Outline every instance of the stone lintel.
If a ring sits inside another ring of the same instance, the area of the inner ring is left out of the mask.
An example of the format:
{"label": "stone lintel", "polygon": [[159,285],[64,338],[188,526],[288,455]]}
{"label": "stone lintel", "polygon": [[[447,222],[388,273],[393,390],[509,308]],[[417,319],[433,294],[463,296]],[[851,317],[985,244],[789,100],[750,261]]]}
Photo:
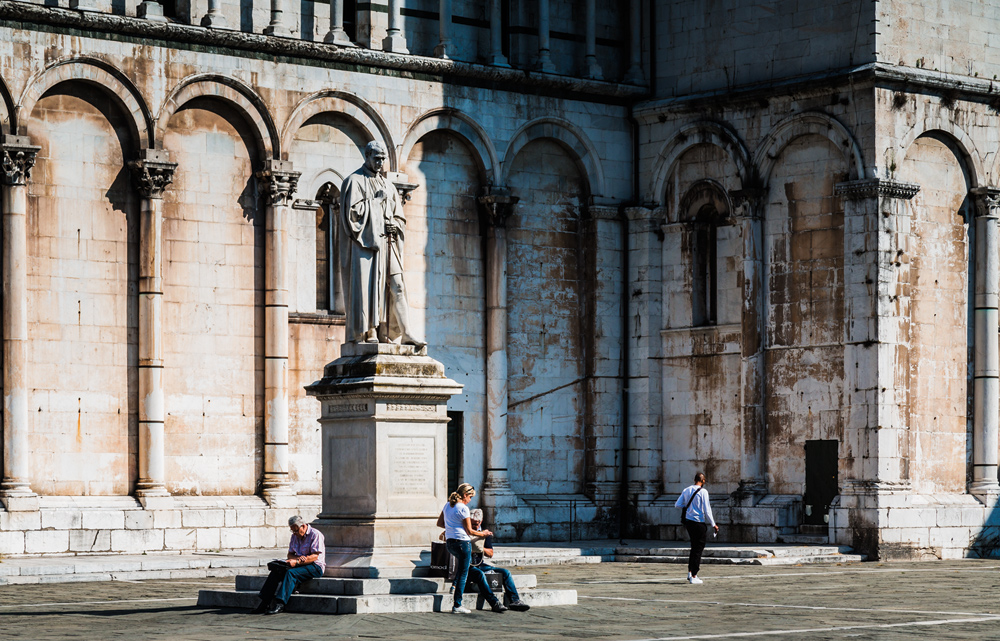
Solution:
{"label": "stone lintel", "polygon": [[839,183],[835,185],[835,194],[848,200],[858,200],[879,197],[908,200],[913,198],[920,191],[920,185],[888,179],[872,178]]}

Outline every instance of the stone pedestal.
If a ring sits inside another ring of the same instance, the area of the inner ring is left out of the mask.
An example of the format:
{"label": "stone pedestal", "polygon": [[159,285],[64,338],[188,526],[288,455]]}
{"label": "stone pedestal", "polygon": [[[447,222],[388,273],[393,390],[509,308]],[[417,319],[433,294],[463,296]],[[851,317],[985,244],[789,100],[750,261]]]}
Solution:
{"label": "stone pedestal", "polygon": [[322,379],[306,387],[307,394],[321,401],[323,495],[321,512],[313,525],[325,535],[327,554],[327,576],[380,577],[417,575],[428,566],[430,544],[441,533],[435,522],[447,497],[447,454],[446,450],[447,400],[463,387],[445,376],[442,364],[426,356],[426,347],[419,349],[409,345],[346,343],[342,349],[342,357],[327,365]]}

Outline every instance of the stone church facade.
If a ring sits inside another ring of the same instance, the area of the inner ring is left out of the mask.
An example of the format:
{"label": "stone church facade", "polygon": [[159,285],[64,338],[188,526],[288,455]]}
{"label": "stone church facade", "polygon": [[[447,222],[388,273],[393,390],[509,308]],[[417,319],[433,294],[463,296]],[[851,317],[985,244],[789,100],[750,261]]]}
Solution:
{"label": "stone church facade", "polygon": [[881,558],[993,554],[995,550],[1000,369],[998,364],[1000,88],[994,63],[1000,11],[976,2],[726,3],[586,0],[385,0],[373,3],[193,0],[0,2],[0,89],[3,460],[0,554],[179,552],[280,546],[289,514],[317,515],[322,475],[317,402],[304,393],[344,342],[343,284],[336,218],[340,186],[372,139],[382,142],[406,211],[406,285],[414,322],[463,393],[449,402],[449,473],[476,486],[498,530],[507,540],[681,536],[675,498],[698,469],[707,472],[724,541],[767,542],[811,532]]}

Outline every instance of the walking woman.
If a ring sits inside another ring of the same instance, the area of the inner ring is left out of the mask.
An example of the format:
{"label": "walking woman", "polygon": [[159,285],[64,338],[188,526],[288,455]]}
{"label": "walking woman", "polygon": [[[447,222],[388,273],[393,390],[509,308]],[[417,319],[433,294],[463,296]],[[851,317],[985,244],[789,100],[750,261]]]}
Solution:
{"label": "walking woman", "polygon": [[466,583],[470,573],[481,594],[485,596],[494,612],[501,613],[507,610],[490,589],[483,572],[475,567],[470,567],[471,557],[471,536],[486,537],[493,533],[489,530],[476,530],[472,528],[468,504],[475,495],[475,489],[469,484],[463,483],[451,494],[438,519],[437,525],[445,529],[447,550],[456,558],[457,571],[455,582],[453,614],[469,614],[471,611],[461,606]]}

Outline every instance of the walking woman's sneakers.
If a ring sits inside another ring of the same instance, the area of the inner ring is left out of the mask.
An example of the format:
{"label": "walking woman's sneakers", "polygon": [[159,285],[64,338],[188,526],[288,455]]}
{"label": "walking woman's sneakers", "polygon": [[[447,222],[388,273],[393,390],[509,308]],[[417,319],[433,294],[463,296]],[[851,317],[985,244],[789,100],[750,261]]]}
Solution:
{"label": "walking woman's sneakers", "polygon": [[696,576],[690,576],[689,574],[688,581],[689,583],[694,584],[702,584],[703,582],[701,579]]}
{"label": "walking woman's sneakers", "polygon": [[451,613],[454,614],[470,614],[471,612],[470,610],[461,606],[453,606]]}

